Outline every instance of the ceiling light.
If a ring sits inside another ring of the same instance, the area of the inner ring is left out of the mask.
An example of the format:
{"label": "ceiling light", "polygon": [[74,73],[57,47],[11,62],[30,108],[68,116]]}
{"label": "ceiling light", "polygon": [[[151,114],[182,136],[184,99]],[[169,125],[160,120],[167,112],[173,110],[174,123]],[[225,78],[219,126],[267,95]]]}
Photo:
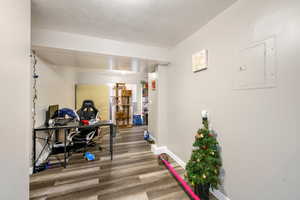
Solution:
{"label": "ceiling light", "polygon": [[115,73],[118,73],[124,75],[129,74],[133,74],[137,72],[125,70],[108,70]]}

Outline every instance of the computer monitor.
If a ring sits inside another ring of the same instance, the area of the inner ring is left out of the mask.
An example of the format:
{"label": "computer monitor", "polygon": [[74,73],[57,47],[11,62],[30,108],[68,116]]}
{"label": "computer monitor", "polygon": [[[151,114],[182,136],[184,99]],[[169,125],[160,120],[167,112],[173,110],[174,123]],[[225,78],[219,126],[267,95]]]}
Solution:
{"label": "computer monitor", "polygon": [[52,117],[53,117],[57,110],[58,112],[59,108],[59,105],[50,105],[48,109],[49,113],[50,120]]}
{"label": "computer monitor", "polygon": [[47,126],[49,121],[59,109],[59,105],[51,105],[48,107],[48,111],[46,111],[46,119],[45,123]]}

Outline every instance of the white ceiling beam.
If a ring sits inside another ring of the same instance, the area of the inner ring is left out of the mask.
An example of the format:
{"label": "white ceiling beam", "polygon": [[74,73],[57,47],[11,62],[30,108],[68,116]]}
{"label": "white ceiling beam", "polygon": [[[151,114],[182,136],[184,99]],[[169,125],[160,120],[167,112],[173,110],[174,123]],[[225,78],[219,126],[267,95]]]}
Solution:
{"label": "white ceiling beam", "polygon": [[145,59],[154,60],[164,62],[170,62],[170,53],[168,48],[155,47],[151,46],[147,46],[139,44],[124,42],[87,36],[69,33],[38,29],[32,31],[32,46],[36,46],[49,47],[63,49],[75,50],[80,51],[97,53],[109,55],[124,56]]}

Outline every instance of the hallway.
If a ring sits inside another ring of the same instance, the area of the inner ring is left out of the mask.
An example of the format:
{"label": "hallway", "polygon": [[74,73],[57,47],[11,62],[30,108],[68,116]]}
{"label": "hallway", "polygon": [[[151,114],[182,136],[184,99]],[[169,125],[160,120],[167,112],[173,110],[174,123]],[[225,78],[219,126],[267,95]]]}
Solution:
{"label": "hallway", "polygon": [[[171,200],[180,200],[189,199],[175,180],[163,166],[159,166],[156,158],[150,150],[150,146],[147,142],[143,140],[143,132],[145,127],[138,127],[129,129],[123,129],[116,135],[114,147],[114,160],[110,161],[107,149],[109,147],[104,145],[104,149],[100,152],[94,151],[97,161],[88,162],[83,159],[81,154],[73,154],[66,169],[60,168],[50,169],[31,176],[30,183],[30,199],[41,199],[45,200],[56,199],[68,200],[67,199],[95,200],[99,199],[104,200]],[[184,170],[176,164],[172,163],[176,170],[182,174]],[[103,144],[108,144],[107,138],[104,138]]]}

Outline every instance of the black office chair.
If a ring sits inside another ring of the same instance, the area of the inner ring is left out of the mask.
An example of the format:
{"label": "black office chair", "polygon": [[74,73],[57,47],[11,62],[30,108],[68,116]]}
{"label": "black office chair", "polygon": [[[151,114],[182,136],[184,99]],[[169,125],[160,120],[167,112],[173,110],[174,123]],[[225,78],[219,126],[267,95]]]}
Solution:
{"label": "black office chair", "polygon": [[90,120],[95,119],[97,118],[99,113],[97,109],[95,108],[94,103],[92,100],[84,100],[82,106],[77,112],[78,116],[79,114],[80,120]]}
{"label": "black office chair", "polygon": [[[73,150],[75,151],[84,148],[84,152],[85,152],[87,147],[90,146],[95,146],[96,142],[93,141],[98,134],[98,128],[82,128],[84,129],[79,129],[72,134],[70,135],[69,140],[71,140],[73,144]],[[95,108],[94,103],[92,100],[84,100],[82,106],[77,112],[78,116],[79,116],[80,120],[86,120],[90,121],[93,120],[97,120],[99,115],[99,111]]]}

